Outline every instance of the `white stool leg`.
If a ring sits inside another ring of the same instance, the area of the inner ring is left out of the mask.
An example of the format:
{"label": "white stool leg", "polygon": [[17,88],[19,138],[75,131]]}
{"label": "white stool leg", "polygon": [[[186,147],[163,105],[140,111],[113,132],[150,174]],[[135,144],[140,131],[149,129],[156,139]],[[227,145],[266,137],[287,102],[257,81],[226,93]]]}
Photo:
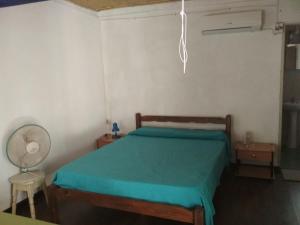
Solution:
{"label": "white stool leg", "polygon": [[16,185],[12,184],[12,214],[16,214],[16,203],[18,194],[18,190],[16,189]]}
{"label": "white stool leg", "polygon": [[43,192],[46,200],[47,206],[49,204],[47,192],[47,187],[45,181],[42,185]]}
{"label": "white stool leg", "polygon": [[36,218],[35,213],[34,201],[33,196],[34,198],[33,190],[30,184],[29,186],[28,184],[27,189],[27,193],[29,201],[30,210],[31,214],[31,216],[34,220]]}

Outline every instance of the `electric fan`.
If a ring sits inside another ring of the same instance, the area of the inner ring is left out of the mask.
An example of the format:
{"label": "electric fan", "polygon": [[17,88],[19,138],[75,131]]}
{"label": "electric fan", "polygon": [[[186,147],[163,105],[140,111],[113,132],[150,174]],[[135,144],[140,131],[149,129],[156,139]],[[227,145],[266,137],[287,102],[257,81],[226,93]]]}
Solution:
{"label": "electric fan", "polygon": [[19,128],[15,131],[12,134],[8,139],[6,147],[7,156],[11,163],[20,168],[20,172],[28,172],[30,168],[34,167],[41,163],[41,162],[45,160],[50,150],[51,144],[50,136],[46,129],[38,125],[31,124],[25,125]]}

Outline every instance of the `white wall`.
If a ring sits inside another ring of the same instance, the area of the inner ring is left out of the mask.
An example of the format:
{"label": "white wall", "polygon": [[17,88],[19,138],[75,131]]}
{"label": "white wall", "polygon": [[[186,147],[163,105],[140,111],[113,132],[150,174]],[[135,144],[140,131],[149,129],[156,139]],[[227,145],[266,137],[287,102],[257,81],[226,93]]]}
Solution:
{"label": "white wall", "polygon": [[0,53],[1,57],[0,64],[0,119],[1,123],[0,132],[1,151],[0,156],[0,209],[8,208],[10,200],[10,189],[8,178],[19,171],[9,163],[5,151],[5,144],[9,133],[19,125],[30,122],[34,122],[43,126],[49,131],[52,141],[52,146],[50,154],[42,166],[49,174],[64,163],[81,155],[95,147],[95,139],[104,132],[105,124],[105,112],[103,84],[103,73],[100,43],[99,23],[96,16],[76,8],[52,1],[0,9]]}
{"label": "white wall", "polygon": [[[177,5],[173,4],[170,9],[165,6],[159,16],[149,7],[140,7],[143,16],[139,14],[137,9],[131,9],[108,12],[101,14],[102,41],[104,60],[109,112],[112,120],[117,120],[126,131],[134,128],[134,113],[139,112],[147,114],[194,115],[204,115],[221,116],[229,113],[233,115],[233,133],[235,139],[242,139],[246,131],[253,131],[255,140],[279,143],[281,83],[281,64],[282,34],[274,35],[270,29],[264,31],[204,36],[201,33],[201,25],[204,11],[215,6],[188,5],[188,45],[189,59],[187,67],[187,74],[183,75],[178,53],[178,43],[180,32],[180,18],[172,11]],[[256,1],[259,6],[253,7],[236,7],[240,10],[247,8],[264,8],[266,13],[265,28],[271,28],[275,23],[277,8],[276,1]]]}
{"label": "white wall", "polygon": [[298,0],[279,0],[279,21],[284,22],[290,24],[300,23],[300,1]]}

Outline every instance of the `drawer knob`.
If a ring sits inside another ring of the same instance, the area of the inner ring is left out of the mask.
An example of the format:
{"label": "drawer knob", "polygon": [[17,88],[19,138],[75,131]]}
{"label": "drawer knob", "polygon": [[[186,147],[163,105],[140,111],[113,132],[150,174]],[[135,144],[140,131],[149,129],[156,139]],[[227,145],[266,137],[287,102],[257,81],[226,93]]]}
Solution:
{"label": "drawer knob", "polygon": [[253,157],[251,158],[256,158],[256,155],[254,154],[250,155]]}

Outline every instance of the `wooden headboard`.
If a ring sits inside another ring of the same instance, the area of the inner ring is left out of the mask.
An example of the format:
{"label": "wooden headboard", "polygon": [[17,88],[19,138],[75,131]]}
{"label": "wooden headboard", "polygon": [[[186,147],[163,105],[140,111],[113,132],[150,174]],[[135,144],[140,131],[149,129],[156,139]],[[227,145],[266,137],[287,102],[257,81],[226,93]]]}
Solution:
{"label": "wooden headboard", "polygon": [[138,128],[142,127],[142,122],[165,122],[186,123],[192,123],[213,124],[224,124],[225,126],[225,131],[228,136],[229,140],[231,140],[231,115],[227,115],[224,117],[205,117],[185,116],[170,116],[150,115],[141,115],[141,113],[136,113],[136,128]]}

